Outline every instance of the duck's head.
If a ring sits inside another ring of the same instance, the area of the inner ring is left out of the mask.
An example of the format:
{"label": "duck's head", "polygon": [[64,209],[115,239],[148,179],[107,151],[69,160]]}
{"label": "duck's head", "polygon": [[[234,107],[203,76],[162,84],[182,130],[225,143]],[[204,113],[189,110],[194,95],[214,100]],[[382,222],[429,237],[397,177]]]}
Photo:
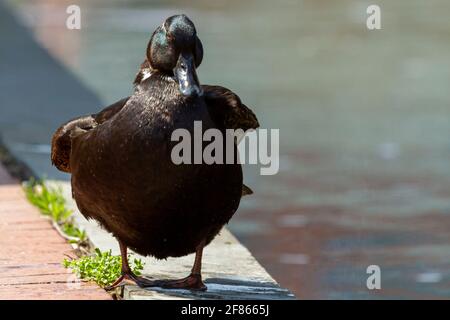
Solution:
{"label": "duck's head", "polygon": [[152,69],[173,77],[178,82],[180,92],[185,96],[194,97],[202,95],[201,87],[196,73],[196,69],[201,63],[203,56],[203,50],[201,42],[197,36],[195,27],[192,21],[185,15],[176,15],[170,17],[160,26],[156,29],[151,38],[147,48],[147,57]]}

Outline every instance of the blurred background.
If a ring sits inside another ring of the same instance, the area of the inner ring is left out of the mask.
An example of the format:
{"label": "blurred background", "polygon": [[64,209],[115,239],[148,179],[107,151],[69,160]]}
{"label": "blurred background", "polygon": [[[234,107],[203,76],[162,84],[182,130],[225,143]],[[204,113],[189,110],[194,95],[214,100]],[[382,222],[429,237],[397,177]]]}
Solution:
{"label": "blurred background", "polygon": [[[93,112],[130,94],[134,77],[144,57],[147,43],[154,29],[170,15],[186,13],[194,22],[205,49],[204,60],[198,71],[201,83],[222,85],[235,91],[257,114],[262,128],[280,128],[280,172],[273,176],[260,176],[258,168],[245,166],[245,181],[256,193],[242,200],[240,208],[230,225],[232,231],[256,257],[274,278],[302,299],[450,298],[450,19],[450,3],[444,0],[375,0],[298,0],[203,1],[33,0],[0,0],[0,136],[9,149],[41,176],[66,180],[71,178],[51,168],[49,157],[51,135],[58,125],[72,117]],[[367,6],[377,3],[381,8],[382,30],[369,31],[366,27]],[[81,30],[67,30],[66,25],[66,8],[73,3],[81,7]],[[378,265],[381,269],[381,290],[367,290],[368,265]]]}

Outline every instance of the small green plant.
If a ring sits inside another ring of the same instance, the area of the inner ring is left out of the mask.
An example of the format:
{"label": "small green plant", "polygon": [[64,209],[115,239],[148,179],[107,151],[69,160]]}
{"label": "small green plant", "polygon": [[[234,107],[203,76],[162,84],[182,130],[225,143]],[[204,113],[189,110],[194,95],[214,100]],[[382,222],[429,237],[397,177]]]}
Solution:
{"label": "small green plant", "polygon": [[[64,259],[63,266],[72,270],[79,278],[95,282],[102,287],[110,285],[121,275],[121,257],[112,255],[111,250],[102,252],[97,248],[95,250],[95,254],[90,256],[84,256],[78,259]],[[129,262],[132,270],[136,275],[140,275],[144,266],[142,260],[136,258]]]}
{"label": "small green plant", "polygon": [[86,242],[87,238],[86,232],[76,227],[71,216],[73,212],[66,207],[66,201],[63,195],[61,188],[50,187],[42,180],[31,179],[23,185],[28,200],[39,209],[42,214],[51,218],[58,226],[65,235],[71,238],[69,241],[72,243],[82,244]]}
{"label": "small green plant", "polygon": [[[79,246],[87,243],[87,235],[85,231],[78,228],[75,224],[72,217],[72,211],[66,208],[66,201],[60,188],[54,188],[49,186],[42,180],[36,180],[32,179],[23,185],[28,200],[40,210],[42,214],[51,218],[57,225],[60,230],[69,238],[69,242],[78,244]],[[110,285],[121,275],[121,256],[112,256],[111,251],[103,252],[96,248],[94,254],[81,257],[77,259],[64,259],[63,266],[70,269],[82,279],[93,281],[103,287]],[[143,268],[143,264],[142,260],[136,258],[131,261],[130,266],[135,274],[139,276]]]}
{"label": "small green plant", "polygon": [[70,237],[77,239],[75,240],[71,240],[68,242],[75,243],[83,243],[87,241],[87,235],[85,230],[82,230],[77,227],[76,227],[74,223],[70,221],[63,223],[61,227],[61,228],[64,233],[65,234]]}
{"label": "small green plant", "polygon": [[61,222],[69,218],[73,211],[66,209],[66,201],[62,194],[62,190],[59,188],[53,188],[49,187],[41,180],[36,180],[32,179],[26,183],[24,188],[25,188],[26,195],[29,201],[39,209],[41,213],[52,218],[56,222]]}

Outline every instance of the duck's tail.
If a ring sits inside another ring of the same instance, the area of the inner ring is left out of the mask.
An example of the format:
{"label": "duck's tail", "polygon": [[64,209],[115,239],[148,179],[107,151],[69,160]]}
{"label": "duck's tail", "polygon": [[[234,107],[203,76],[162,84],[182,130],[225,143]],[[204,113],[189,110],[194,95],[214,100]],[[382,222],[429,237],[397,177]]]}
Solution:
{"label": "duck's tail", "polygon": [[58,170],[69,173],[71,172],[70,164],[71,144],[71,139],[75,136],[80,134],[95,127],[97,124],[95,120],[92,116],[84,116],[70,121],[66,123],[57,129],[52,138],[51,151],[51,159],[52,163]]}
{"label": "duck's tail", "polygon": [[242,196],[250,195],[253,194],[253,190],[244,184],[242,186]]}

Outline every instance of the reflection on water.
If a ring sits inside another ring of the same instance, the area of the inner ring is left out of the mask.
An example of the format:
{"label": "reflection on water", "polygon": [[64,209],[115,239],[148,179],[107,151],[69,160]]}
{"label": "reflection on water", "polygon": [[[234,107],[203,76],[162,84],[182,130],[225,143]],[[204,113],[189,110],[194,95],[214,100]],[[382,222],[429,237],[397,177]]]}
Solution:
{"label": "reflection on water", "polygon": [[[142,59],[152,30],[171,14],[185,12],[194,20],[205,48],[205,58],[198,75],[203,83],[220,84],[237,91],[243,100],[256,111],[264,128],[280,128],[281,171],[277,176],[259,176],[257,168],[246,168],[246,183],[254,189],[255,195],[244,200],[230,227],[283,286],[290,288],[301,298],[444,298],[450,296],[450,165],[450,96],[448,90],[450,79],[450,4],[446,1],[381,1],[383,30],[368,32],[365,28],[365,10],[370,2],[353,0],[337,1],[237,1],[198,1],[192,4],[181,1],[81,1],[83,29],[79,32],[62,29],[65,7],[71,1],[11,1],[19,5],[21,14],[44,45],[102,97],[105,105],[129,94],[134,73]],[[366,289],[366,267],[372,264],[380,265],[382,272],[382,291],[373,292]]]}

